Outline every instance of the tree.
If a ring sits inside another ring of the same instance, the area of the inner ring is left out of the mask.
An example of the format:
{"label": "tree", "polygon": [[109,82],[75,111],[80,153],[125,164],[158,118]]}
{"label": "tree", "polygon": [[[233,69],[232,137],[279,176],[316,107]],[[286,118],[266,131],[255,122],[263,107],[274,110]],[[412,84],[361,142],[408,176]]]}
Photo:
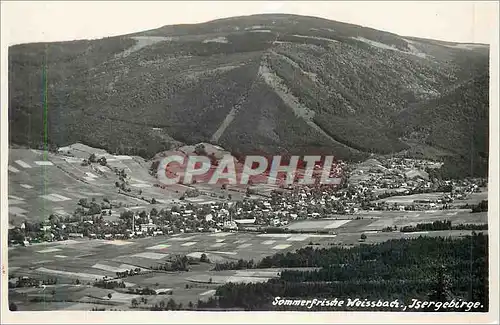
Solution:
{"label": "tree", "polygon": [[488,201],[486,200],[482,200],[477,206],[473,206],[472,211],[473,212],[484,212],[488,211]]}
{"label": "tree", "polygon": [[25,237],[21,230],[19,228],[15,228],[13,229],[9,229],[8,233],[8,237],[9,241],[13,241],[18,243],[22,243],[24,241]]}
{"label": "tree", "polygon": [[129,211],[125,211],[120,214],[120,219],[125,220],[129,220],[130,218],[130,220],[134,217],[134,213],[132,211],[128,210]]}
{"label": "tree", "polygon": [[153,161],[150,167],[150,170],[154,172],[155,170],[156,172],[160,164],[160,161],[158,160],[154,161]]}
{"label": "tree", "polygon": [[88,213],[91,215],[100,214],[102,211],[101,207],[96,203],[94,202],[93,201],[89,209]]}
{"label": "tree", "polygon": [[78,279],[76,279],[75,284],[78,285],[80,284],[80,280]]}
{"label": "tree", "polygon": [[107,161],[105,157],[101,157],[99,160],[99,162],[102,166],[106,166],[107,165]]}
{"label": "tree", "polygon": [[88,161],[91,163],[95,163],[96,161],[96,155],[93,153],[89,156]]}
{"label": "tree", "polygon": [[110,293],[109,292],[107,296],[109,300],[110,299],[112,298],[112,294]]}
{"label": "tree", "polygon": [[131,305],[134,307],[138,306],[138,302],[136,298],[133,298],[131,301]]}
{"label": "tree", "polygon": [[167,303],[166,308],[168,310],[175,310],[177,307],[177,305],[173,299],[174,298],[170,298]]}
{"label": "tree", "polygon": [[207,154],[204,144],[201,143],[197,145],[196,144],[194,152],[198,155],[205,155]]}
{"label": "tree", "polygon": [[200,262],[207,262],[208,260],[207,255],[204,253],[202,253],[200,257]]}
{"label": "tree", "polygon": [[78,205],[83,206],[81,207],[85,207],[88,206],[88,202],[86,198],[83,198],[79,200]]}
{"label": "tree", "polygon": [[439,268],[437,273],[436,282],[434,288],[429,295],[429,300],[437,302],[445,302],[451,300],[451,294],[450,287],[451,285],[450,280],[446,273],[446,268],[444,265]]}
{"label": "tree", "polygon": [[362,241],[366,240],[367,237],[366,234],[362,233],[364,234],[361,234],[361,238],[360,236],[361,240],[364,240]]}
{"label": "tree", "polygon": [[152,198],[151,203],[152,204],[156,204],[157,202],[155,198]]}
{"label": "tree", "polygon": [[12,311],[17,311],[18,309],[17,305],[13,302],[10,302],[9,305],[9,310]]}

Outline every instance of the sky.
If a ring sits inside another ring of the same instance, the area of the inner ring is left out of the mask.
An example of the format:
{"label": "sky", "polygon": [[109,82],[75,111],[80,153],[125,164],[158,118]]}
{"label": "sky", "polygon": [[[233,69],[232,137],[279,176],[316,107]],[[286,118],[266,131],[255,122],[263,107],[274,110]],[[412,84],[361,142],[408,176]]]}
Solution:
{"label": "sky", "polygon": [[458,42],[491,43],[492,29],[498,28],[498,1],[483,2],[479,1],[400,1],[345,1],[221,1],[95,1],[2,1],[2,36],[9,45],[32,42],[62,41],[80,39],[92,39],[119,35],[151,29],[171,24],[190,23],[198,23],[220,18],[261,13],[288,13],[315,16],[364,26],[391,32],[404,36],[412,36]]}

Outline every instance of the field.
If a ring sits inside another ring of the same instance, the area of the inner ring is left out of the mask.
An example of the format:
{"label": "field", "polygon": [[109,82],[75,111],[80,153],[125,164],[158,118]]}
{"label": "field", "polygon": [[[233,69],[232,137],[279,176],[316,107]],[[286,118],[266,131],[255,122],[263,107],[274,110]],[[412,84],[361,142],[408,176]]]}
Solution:
{"label": "field", "polygon": [[[105,218],[111,219],[116,218],[124,208],[151,210],[154,206],[158,210],[176,203],[180,203],[179,199],[185,191],[193,188],[179,184],[172,185],[165,189],[153,186],[159,181],[148,172],[151,163],[142,158],[134,156],[112,155],[103,150],[90,147],[80,144],[75,144],[61,149],[60,153],[56,154],[38,150],[20,149],[9,149],[9,224],[14,225],[19,225],[24,221],[41,221],[46,220],[52,212],[61,215],[70,215],[76,210],[79,199],[96,199],[99,203],[104,197],[116,205],[121,204],[121,208],[113,209],[112,215]],[[233,199],[241,198],[245,193],[220,189],[220,185],[203,185],[202,191],[207,194],[191,199],[191,203],[201,203],[227,201],[228,194],[232,194]],[[113,168],[124,169],[129,178],[130,193],[119,193],[118,189],[115,184],[119,179]],[[88,166],[82,166],[83,159],[88,159],[93,152],[98,158],[103,157],[107,159],[108,166],[101,166],[98,162]],[[158,202],[153,206],[150,202],[152,197]]]}
{"label": "field", "polygon": [[435,193],[431,193],[415,194],[411,195],[395,196],[375,201],[376,202],[384,202],[392,204],[394,203],[403,205],[408,204],[413,204],[415,200],[436,200],[442,197],[445,193],[441,192],[433,192]]}
{"label": "field", "polygon": [[[366,243],[376,243],[398,238],[408,238],[414,236],[464,236],[471,231],[441,231],[421,233],[405,233],[397,232],[387,233],[364,231],[359,223],[359,227],[341,228],[347,230],[336,235],[304,234],[211,233],[182,234],[177,236],[144,238],[127,241],[83,240],[74,240],[34,245],[26,247],[16,247],[9,249],[9,277],[29,276],[40,279],[47,279],[57,277],[59,283],[40,288],[19,288],[11,290],[9,296],[18,306],[20,310],[51,310],[56,309],[89,310],[95,307],[125,310],[136,308],[146,309],[163,300],[171,298],[178,302],[185,304],[207,298],[213,295],[217,286],[228,282],[243,283],[263,282],[278,276],[279,269],[257,269],[234,271],[212,271],[214,262],[235,261],[239,259],[259,261],[264,257],[279,252],[289,252],[313,243],[317,247],[329,247],[333,245],[352,247],[359,244],[360,232],[367,234]],[[167,289],[172,291],[172,295],[167,297],[160,295],[146,296],[148,303],[133,307],[130,302],[143,296],[125,293],[125,289],[100,289],[90,285],[93,281],[107,277],[114,277],[117,272],[141,267],[144,273],[123,279],[127,287],[138,288]],[[189,272],[180,272],[152,271],[151,267],[164,261],[170,256],[179,254],[195,258],[200,258],[202,253],[206,254],[211,262],[192,265]],[[37,296],[45,301],[39,302],[30,301]],[[113,296],[110,300],[107,296],[108,292]],[[77,280],[81,283],[74,285]]]}
{"label": "field", "polygon": [[[402,206],[413,205],[415,201],[422,200],[429,200],[434,201],[442,198],[446,193],[442,192],[434,192],[430,193],[425,193],[409,195],[393,196],[386,198],[380,199],[373,202],[380,203],[384,202],[388,204],[394,204]],[[480,203],[483,200],[488,200],[488,192],[486,188],[482,188],[480,192],[468,194],[465,199],[457,199],[452,202],[447,204],[452,208],[458,208],[462,207],[467,204],[472,205]],[[389,190],[384,189],[382,190],[378,190],[377,193],[378,195],[382,192],[386,192]],[[390,192],[395,191],[400,191],[403,189],[398,189],[394,190],[390,190]],[[437,206],[441,206],[443,204],[437,204]]]}
{"label": "field", "polygon": [[[237,233],[200,233],[166,237],[156,237],[131,240],[126,242],[97,240],[75,240],[12,248],[9,251],[9,276],[15,277],[26,276],[45,279],[57,276],[58,284],[44,288],[20,288],[13,291],[10,296],[22,310],[40,309],[43,304],[28,301],[38,295],[47,295],[48,300],[54,299],[51,293],[54,289],[57,300],[65,300],[74,303],[64,305],[64,309],[90,309],[94,306],[87,300],[105,297],[105,303],[111,303],[122,309],[129,309],[131,300],[136,296],[113,290],[104,290],[90,286],[91,282],[106,277],[114,277],[116,272],[138,268],[145,270],[144,274],[124,278],[127,287],[147,287],[155,289],[172,289],[174,299],[185,304],[210,297],[218,285],[228,282],[252,282],[265,281],[276,276],[279,270],[221,271],[211,271],[213,264],[207,263],[194,264],[189,272],[169,272],[147,270],[152,266],[164,261],[170,256],[178,254],[198,258],[205,253],[211,262],[221,262],[241,259],[257,261],[276,252],[292,251],[304,246],[311,240],[327,245],[335,236],[314,236],[271,234]],[[147,297],[150,304],[165,298],[160,295]],[[45,308],[52,309],[60,307],[47,302]],[[107,293],[112,293],[113,299],[107,299]],[[73,285],[77,278],[81,284]],[[94,305],[103,304],[99,299]]]}
{"label": "field", "polygon": [[312,231],[327,230],[344,233],[368,231],[380,231],[384,228],[389,227],[398,227],[412,225],[419,223],[431,223],[435,221],[450,220],[454,225],[463,224],[488,224],[488,216],[486,212],[478,213],[471,213],[470,210],[457,210],[439,210],[417,211],[363,211],[354,215],[339,215],[338,218],[333,218],[317,220],[298,221],[289,225],[287,229],[294,230]]}
{"label": "field", "polygon": [[[146,309],[161,301],[172,298],[183,305],[212,297],[218,285],[230,282],[243,283],[263,282],[278,275],[279,269],[257,269],[234,271],[212,271],[213,263],[252,259],[256,262],[267,256],[280,252],[285,253],[312,244],[316,247],[329,247],[333,246],[352,247],[360,244],[360,234],[364,233],[367,237],[364,243],[377,243],[392,239],[420,236],[465,236],[472,231],[441,231],[412,233],[390,232],[379,232],[383,227],[398,226],[447,219],[455,223],[487,223],[487,213],[473,213],[463,210],[448,211],[409,212],[366,212],[345,218],[322,220],[302,221],[291,224],[288,228],[296,230],[330,230],[336,234],[245,233],[241,232],[195,233],[135,239],[127,241],[86,240],[82,239],[32,245],[27,247],[14,247],[9,249],[9,277],[27,276],[44,279],[57,277],[58,284],[44,288],[18,288],[11,291],[9,296],[18,306],[20,310],[89,310],[95,307],[110,309],[128,310],[133,308]],[[93,281],[107,277],[114,277],[116,273],[141,267],[143,273],[123,279],[127,287],[161,289],[172,290],[172,296],[140,296],[126,293],[124,289],[105,290],[91,286]],[[164,262],[169,256],[184,255],[197,259],[204,253],[211,262],[192,265],[189,272],[154,271],[149,268]],[[132,307],[131,300],[146,297],[148,302]],[[45,302],[32,302],[37,297]],[[109,300],[108,292],[113,296]],[[80,285],[73,284],[78,280]]]}

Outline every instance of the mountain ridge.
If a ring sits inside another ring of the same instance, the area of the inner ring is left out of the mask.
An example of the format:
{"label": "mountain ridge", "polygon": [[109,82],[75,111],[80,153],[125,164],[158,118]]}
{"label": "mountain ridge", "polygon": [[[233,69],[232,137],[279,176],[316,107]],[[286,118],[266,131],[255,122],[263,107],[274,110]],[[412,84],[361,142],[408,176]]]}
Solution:
{"label": "mountain ridge", "polygon": [[[460,111],[447,108],[458,104],[459,94],[449,95],[461,84],[472,87],[467,101],[481,111],[477,124],[485,128],[484,103],[489,102],[480,88],[488,86],[483,79],[479,88],[466,81],[488,74],[488,47],[414,38],[320,18],[285,14],[268,14],[225,18],[199,24],[174,25],[100,40],[17,45],[9,48],[9,110],[10,142],[39,147],[46,138],[57,147],[78,141],[119,153],[136,154],[147,157],[182,144],[212,142],[236,153],[262,152],[295,154],[332,153],[342,159],[361,159],[373,154],[398,154],[421,144],[449,153],[453,142],[442,138],[438,143],[414,136],[409,143],[400,137],[406,133],[396,126],[407,125],[413,130],[421,127],[417,120],[406,121],[403,112],[412,106],[420,106],[442,97],[445,106],[436,120],[446,121],[442,114],[455,114]],[[460,128],[465,135],[459,139],[476,139],[481,149],[470,154],[452,153],[462,165],[484,150],[484,137],[471,130]],[[48,112],[40,111],[40,99],[47,97]],[[431,109],[418,109],[430,115]],[[41,81],[46,76],[47,90]],[[454,129],[456,125],[447,123],[448,128]]]}

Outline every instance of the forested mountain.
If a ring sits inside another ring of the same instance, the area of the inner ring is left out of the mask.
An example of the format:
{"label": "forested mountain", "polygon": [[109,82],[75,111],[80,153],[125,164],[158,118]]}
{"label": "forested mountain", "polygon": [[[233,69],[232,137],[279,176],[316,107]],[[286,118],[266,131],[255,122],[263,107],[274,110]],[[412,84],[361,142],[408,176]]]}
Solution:
{"label": "forested mountain", "polygon": [[328,153],[343,159],[360,159],[372,154],[404,153],[409,155],[438,156],[460,167],[460,173],[484,174],[488,153],[488,74],[489,46],[479,44],[459,44],[406,37],[359,26],[312,17],[269,14],[222,19],[200,24],[170,26],[123,36],[94,40],[16,45],[9,48],[9,125],[11,143],[36,147],[49,144],[58,146],[80,142],[114,152],[149,156],[182,143],[212,142],[234,152],[252,153],[256,152],[301,154]]}

